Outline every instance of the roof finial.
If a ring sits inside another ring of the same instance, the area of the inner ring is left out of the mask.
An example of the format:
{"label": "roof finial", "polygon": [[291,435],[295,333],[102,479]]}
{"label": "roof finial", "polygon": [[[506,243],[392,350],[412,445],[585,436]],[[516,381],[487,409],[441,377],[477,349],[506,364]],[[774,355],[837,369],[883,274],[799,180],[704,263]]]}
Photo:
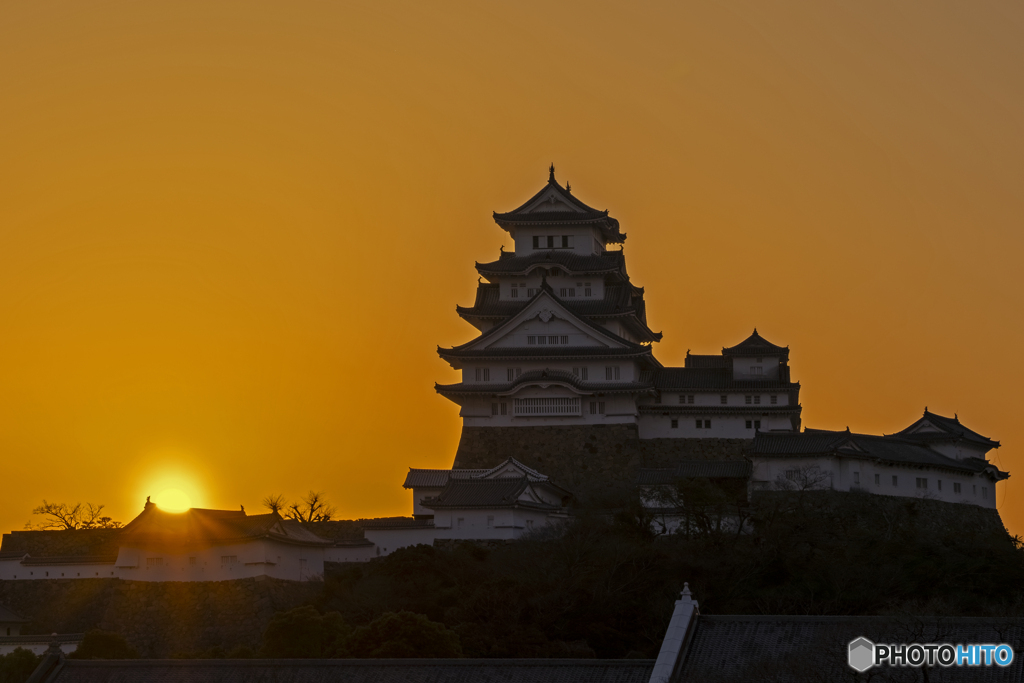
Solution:
{"label": "roof finial", "polygon": [[688,582],[684,582],[684,587],[682,592],[681,593],[681,597],[686,597],[688,598],[692,596],[692,594],[689,588],[689,586]]}
{"label": "roof finial", "polygon": [[571,193],[571,186],[567,181],[566,187],[566,191],[570,193]]}
{"label": "roof finial", "polygon": [[554,183],[555,179],[555,168],[553,162],[552,162],[549,169],[549,181]]}

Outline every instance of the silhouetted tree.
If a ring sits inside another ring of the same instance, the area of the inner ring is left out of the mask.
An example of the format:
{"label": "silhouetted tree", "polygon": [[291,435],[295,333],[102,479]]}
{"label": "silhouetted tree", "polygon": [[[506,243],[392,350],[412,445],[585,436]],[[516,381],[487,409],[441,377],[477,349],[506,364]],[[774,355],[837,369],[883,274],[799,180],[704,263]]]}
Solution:
{"label": "silhouetted tree", "polygon": [[73,505],[66,503],[50,503],[44,499],[43,504],[33,509],[32,514],[43,516],[43,520],[36,525],[26,524],[26,528],[33,528],[47,530],[95,529],[100,528],[114,529],[122,527],[122,523],[102,514],[105,505],[96,505],[92,503],[77,503]]}
{"label": "silhouetted tree", "polygon": [[264,632],[260,656],[271,658],[320,658],[341,657],[347,654],[346,641],[351,630],[339,613],[333,612],[322,615],[313,607],[306,605],[284,612],[279,612],[273,616]]}
{"label": "silhouetted tree", "polygon": [[458,633],[448,629],[441,623],[431,621],[424,615],[403,611],[385,613],[366,626],[357,628],[348,640],[348,649],[352,656],[366,658],[453,658],[463,656]]}
{"label": "silhouetted tree", "polygon": [[286,510],[287,502],[283,494],[267,495],[262,501],[262,505],[271,512],[280,514]]}
{"label": "silhouetted tree", "polygon": [[25,683],[43,658],[21,647],[6,655],[0,655],[0,683]]}
{"label": "silhouetted tree", "polygon": [[325,493],[310,490],[299,502],[289,505],[286,517],[302,523],[330,521],[336,510],[334,506],[327,503]]}

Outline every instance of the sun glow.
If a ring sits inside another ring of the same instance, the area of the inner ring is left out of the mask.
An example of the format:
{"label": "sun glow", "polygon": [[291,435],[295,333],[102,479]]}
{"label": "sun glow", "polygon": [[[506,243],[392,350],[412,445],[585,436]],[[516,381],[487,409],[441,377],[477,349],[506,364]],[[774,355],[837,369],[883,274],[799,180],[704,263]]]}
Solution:
{"label": "sun glow", "polygon": [[191,508],[192,505],[190,497],[180,489],[173,488],[164,490],[154,497],[153,502],[161,509],[170,512],[183,512]]}

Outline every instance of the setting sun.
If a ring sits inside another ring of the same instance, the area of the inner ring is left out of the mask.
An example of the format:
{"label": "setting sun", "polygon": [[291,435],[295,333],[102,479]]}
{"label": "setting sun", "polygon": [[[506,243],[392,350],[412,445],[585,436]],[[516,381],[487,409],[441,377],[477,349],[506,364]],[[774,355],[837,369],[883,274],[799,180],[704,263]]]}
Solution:
{"label": "setting sun", "polygon": [[159,508],[169,512],[183,512],[191,508],[191,499],[187,494],[179,489],[167,489],[158,494],[153,501]]}

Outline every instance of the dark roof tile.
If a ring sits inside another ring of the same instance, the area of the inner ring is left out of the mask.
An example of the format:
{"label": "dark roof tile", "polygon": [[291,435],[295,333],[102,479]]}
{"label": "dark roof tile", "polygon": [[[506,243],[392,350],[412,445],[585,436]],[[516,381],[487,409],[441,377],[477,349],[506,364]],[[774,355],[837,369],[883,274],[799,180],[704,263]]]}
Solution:
{"label": "dark roof tile", "polygon": [[735,346],[723,349],[722,354],[728,356],[775,356],[788,357],[789,351],[788,347],[784,347],[778,346],[769,342],[759,335],[756,328],[749,337]]}

